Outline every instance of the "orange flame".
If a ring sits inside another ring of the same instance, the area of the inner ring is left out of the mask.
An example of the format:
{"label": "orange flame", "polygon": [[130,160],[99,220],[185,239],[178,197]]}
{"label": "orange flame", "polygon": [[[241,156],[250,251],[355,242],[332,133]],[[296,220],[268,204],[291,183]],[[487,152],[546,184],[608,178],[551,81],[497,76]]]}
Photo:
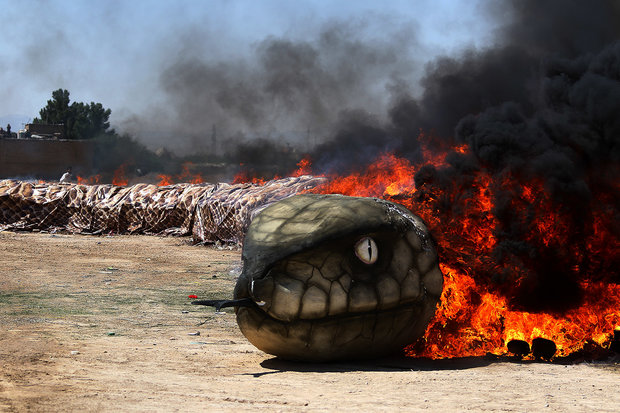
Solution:
{"label": "orange flame", "polygon": [[[265,179],[254,176],[247,170],[242,170],[235,175],[232,184],[248,183],[260,185],[264,184],[266,181]],[[278,178],[273,178],[276,179]]]}
{"label": "orange flame", "polygon": [[300,160],[298,164],[297,162],[298,169],[294,171],[290,176],[297,177],[305,175],[310,175],[312,171],[311,170],[311,163],[310,159],[307,157]]}
{"label": "orange flame", "polygon": [[199,174],[192,174],[190,170],[193,164],[190,162],[185,162],[182,166],[182,172],[178,175],[174,176],[161,174],[158,175],[160,182],[156,185],[161,186],[171,185],[175,183],[184,183],[199,184],[204,182],[203,177]]}
{"label": "orange flame", "polygon": [[125,176],[126,163],[121,165],[114,171],[112,183],[117,186],[125,186],[128,184],[128,180]]}
{"label": "orange flame", "polygon": [[156,185],[161,186],[173,185],[173,180],[171,176],[162,174],[159,174],[158,176],[160,180],[160,182]]}
{"label": "orange flame", "polygon": [[85,185],[90,185],[99,184],[102,177],[98,174],[87,177],[77,176],[77,180],[78,184]]}
{"label": "orange flame", "polygon": [[[266,181],[266,179],[259,177],[253,172],[245,168],[245,164],[243,163],[238,164],[242,169],[234,176],[232,184],[249,183],[259,185],[263,185]],[[279,177],[277,175],[270,179],[278,179]]]}
{"label": "orange flame", "polygon": [[562,314],[534,313],[510,309],[505,297],[496,292],[486,290],[476,283],[471,276],[460,271],[442,264],[445,282],[440,304],[435,317],[429,325],[423,339],[407,348],[407,354],[421,357],[438,358],[480,356],[490,353],[498,355],[506,354],[506,343],[513,339],[521,339],[531,343],[534,338],[540,337],[553,340],[558,348],[557,356],[568,356],[582,350],[602,349],[610,344],[612,331],[620,321],[620,286],[615,284],[593,283],[583,283],[582,288],[588,292],[586,300],[579,308],[569,310]]}
{"label": "orange flame", "polygon": [[176,177],[177,182],[185,182],[195,184],[203,183],[204,181],[200,174],[193,174],[190,172],[190,168],[193,164],[190,162],[185,162],[182,166],[182,173]]}

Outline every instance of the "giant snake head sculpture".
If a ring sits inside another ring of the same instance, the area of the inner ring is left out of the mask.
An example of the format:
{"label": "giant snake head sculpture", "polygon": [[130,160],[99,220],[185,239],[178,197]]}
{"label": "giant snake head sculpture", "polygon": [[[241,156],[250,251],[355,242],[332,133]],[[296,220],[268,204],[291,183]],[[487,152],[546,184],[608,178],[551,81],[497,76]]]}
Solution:
{"label": "giant snake head sculpture", "polygon": [[305,194],[287,198],[266,208],[253,220],[246,234],[242,254],[244,266],[234,291],[234,300],[202,300],[193,303],[219,307],[234,306],[239,327],[250,342],[267,353],[286,359],[312,361],[327,361],[377,357],[397,352],[421,336],[433,315],[443,287],[443,280],[434,243],[427,228],[421,219],[402,206],[381,199],[349,197],[340,195],[319,195]]}

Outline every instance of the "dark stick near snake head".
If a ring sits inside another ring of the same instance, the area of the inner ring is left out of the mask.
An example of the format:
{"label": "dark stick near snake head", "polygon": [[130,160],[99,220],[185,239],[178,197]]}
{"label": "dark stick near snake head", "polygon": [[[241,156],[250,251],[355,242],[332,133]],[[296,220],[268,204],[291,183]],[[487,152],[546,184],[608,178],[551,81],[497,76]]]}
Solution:
{"label": "dark stick near snake head", "polygon": [[251,224],[245,238],[242,255],[244,267],[234,290],[234,300],[208,300],[194,303],[220,307],[235,306],[237,322],[243,334],[259,349],[285,359],[312,361],[327,361],[379,357],[398,352],[421,336],[433,315],[443,288],[443,276],[439,268],[435,245],[426,226],[421,219],[402,206],[375,198],[360,198],[337,195],[305,195],[291,197],[270,206],[260,213]]}

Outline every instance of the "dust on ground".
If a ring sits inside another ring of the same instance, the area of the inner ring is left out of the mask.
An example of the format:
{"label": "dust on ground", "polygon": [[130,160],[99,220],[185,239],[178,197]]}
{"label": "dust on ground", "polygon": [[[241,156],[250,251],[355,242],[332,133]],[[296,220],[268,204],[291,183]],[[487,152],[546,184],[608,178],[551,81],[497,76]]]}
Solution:
{"label": "dust on ground", "polygon": [[241,265],[240,250],[190,245],[186,239],[145,236],[74,236],[65,234],[0,232],[0,411],[263,411],[415,411],[419,410],[464,411],[617,411],[620,404],[620,367],[617,361],[571,364],[527,362],[473,358],[453,360],[389,359],[357,363],[311,364],[284,362],[256,349],[238,332],[233,313],[216,314],[209,308],[191,306],[187,295],[195,294],[201,298],[230,297]]}

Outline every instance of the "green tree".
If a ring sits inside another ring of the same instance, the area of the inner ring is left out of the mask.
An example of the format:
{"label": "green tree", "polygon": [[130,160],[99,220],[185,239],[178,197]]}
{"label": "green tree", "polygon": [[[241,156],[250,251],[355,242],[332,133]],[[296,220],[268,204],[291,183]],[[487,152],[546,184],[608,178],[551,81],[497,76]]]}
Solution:
{"label": "green tree", "polygon": [[40,117],[33,120],[34,123],[58,124],[64,125],[64,135],[66,139],[90,139],[105,134],[114,132],[108,130],[110,126],[108,120],[111,113],[111,109],[105,109],[101,103],[96,103],[92,102],[88,104],[80,102],[74,102],[70,104],[69,91],[61,89],[52,92],[52,99],[47,101],[47,105],[39,111]]}

